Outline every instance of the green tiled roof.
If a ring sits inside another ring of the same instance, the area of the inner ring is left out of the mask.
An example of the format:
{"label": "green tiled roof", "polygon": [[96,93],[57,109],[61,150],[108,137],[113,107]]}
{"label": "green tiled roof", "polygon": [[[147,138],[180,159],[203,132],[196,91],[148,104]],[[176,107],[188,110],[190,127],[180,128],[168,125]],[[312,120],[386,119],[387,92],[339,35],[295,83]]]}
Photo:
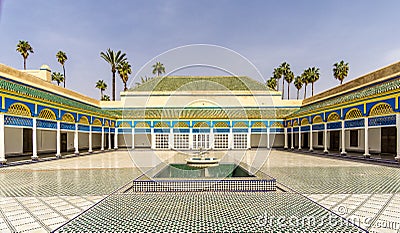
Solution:
{"label": "green tiled roof", "polygon": [[379,84],[364,88],[364,89],[349,92],[349,93],[334,97],[329,99],[316,102],[306,105],[302,107],[291,115],[290,117],[299,116],[310,112],[314,112],[318,111],[323,108],[338,104],[347,104],[351,102],[367,98],[368,97],[385,93],[393,90],[400,89],[400,79],[397,78],[392,80]]}
{"label": "green tiled roof", "polygon": [[165,92],[174,91],[222,91],[226,90],[237,91],[272,91],[267,86],[260,82],[248,77],[220,76],[168,76],[164,77],[157,77],[153,78],[146,82],[136,87],[130,89],[130,91],[167,91]]}
{"label": "green tiled roof", "polygon": [[2,89],[8,91],[17,93],[18,95],[22,95],[24,96],[42,100],[45,102],[50,102],[68,107],[80,109],[91,112],[97,114],[108,116],[113,116],[115,111],[102,110],[104,109],[87,104],[68,98],[64,97],[48,92],[31,87],[20,84],[2,79],[0,79],[0,90]]}
{"label": "green tiled roof", "polygon": [[267,119],[284,118],[290,114],[295,110],[290,108],[286,109],[282,108],[276,109],[240,109],[242,108],[234,109],[221,109],[217,108],[213,109],[179,109],[175,108],[157,109],[149,109],[133,110],[125,110],[118,112],[118,118],[143,119],[211,119]]}

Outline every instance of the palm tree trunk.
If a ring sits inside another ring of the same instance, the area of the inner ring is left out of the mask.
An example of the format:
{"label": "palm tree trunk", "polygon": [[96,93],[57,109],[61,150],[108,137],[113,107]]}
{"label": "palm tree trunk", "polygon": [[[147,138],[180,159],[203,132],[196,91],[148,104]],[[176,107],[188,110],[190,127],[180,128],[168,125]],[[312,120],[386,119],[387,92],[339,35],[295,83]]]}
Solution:
{"label": "palm tree trunk", "polygon": [[127,86],[125,81],[124,84],[124,91],[127,91]]}
{"label": "palm tree trunk", "polygon": [[343,80],[340,80],[340,85],[342,85]]}
{"label": "palm tree trunk", "polygon": [[64,87],[65,89],[66,81],[65,68],[63,64],[63,70],[64,80],[63,84],[64,82]]}
{"label": "palm tree trunk", "polygon": [[288,85],[287,90],[288,88],[287,92],[288,90],[287,96],[288,101],[289,99],[290,94],[289,96],[290,93],[290,83],[288,83]]}
{"label": "palm tree trunk", "polygon": [[284,99],[284,90],[285,86],[284,85],[284,81],[285,81],[283,77],[282,80],[282,99]]}
{"label": "palm tree trunk", "polygon": [[26,58],[24,58],[24,70],[26,70]]}
{"label": "palm tree trunk", "polygon": [[305,85],[304,98],[302,99],[306,99],[306,94],[307,88],[307,84]]}
{"label": "palm tree trunk", "polygon": [[100,101],[101,99],[102,101],[103,95],[103,90],[100,89],[101,95]]}
{"label": "palm tree trunk", "polygon": [[279,89],[279,79],[276,79],[276,91],[280,90]]}
{"label": "palm tree trunk", "polygon": [[116,82],[115,77],[115,71],[111,74],[113,74],[112,79],[112,94],[113,98],[112,98],[114,102],[115,100],[116,91],[115,88],[116,88],[115,85],[116,85],[115,80]]}
{"label": "palm tree trunk", "polygon": [[314,89],[314,82],[312,82],[312,95],[313,97]]}
{"label": "palm tree trunk", "polygon": [[299,98],[299,89],[297,89],[297,101]]}

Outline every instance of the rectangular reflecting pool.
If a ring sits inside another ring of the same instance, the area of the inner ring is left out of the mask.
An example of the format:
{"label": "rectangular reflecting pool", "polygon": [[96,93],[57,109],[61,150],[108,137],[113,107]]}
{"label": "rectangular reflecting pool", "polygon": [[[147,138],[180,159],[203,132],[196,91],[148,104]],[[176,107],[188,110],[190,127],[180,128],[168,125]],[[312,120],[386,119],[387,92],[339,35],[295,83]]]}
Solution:
{"label": "rectangular reflecting pool", "polygon": [[189,166],[186,164],[170,164],[167,166],[154,176],[154,178],[189,178],[193,179],[198,178],[228,178],[233,177],[231,178],[238,177],[256,177],[248,173],[245,169],[238,165],[233,163],[222,163],[217,166],[204,168],[200,168]]}

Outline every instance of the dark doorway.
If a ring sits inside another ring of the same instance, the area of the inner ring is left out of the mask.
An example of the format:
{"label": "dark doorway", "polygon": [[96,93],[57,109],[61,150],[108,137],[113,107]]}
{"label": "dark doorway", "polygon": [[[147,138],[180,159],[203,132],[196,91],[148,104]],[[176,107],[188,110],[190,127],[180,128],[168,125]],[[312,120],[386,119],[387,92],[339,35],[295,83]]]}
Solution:
{"label": "dark doorway", "polygon": [[104,144],[105,142],[104,147],[105,150],[109,148],[109,138],[107,133],[104,134],[105,139]]}
{"label": "dark doorway", "polygon": [[396,154],[396,144],[397,146],[396,137],[396,127],[384,127],[382,128],[381,129],[381,153],[384,154]]}
{"label": "dark doorway", "polygon": [[115,143],[114,138],[114,134],[111,134],[111,149],[115,148],[114,147],[114,141]]}
{"label": "dark doorway", "polygon": [[32,133],[32,129],[25,129],[24,127],[23,132],[23,153],[32,153],[33,149]]}
{"label": "dark doorway", "polygon": [[61,153],[66,152],[67,152],[67,133],[61,133]]}
{"label": "dark doorway", "polygon": [[330,148],[328,148],[332,151],[339,151],[340,132],[341,131],[332,131],[328,132],[330,133]]}
{"label": "dark doorway", "polygon": [[317,142],[318,146],[323,146],[323,142],[324,144],[323,140],[324,134],[323,136],[324,132],[320,131],[319,131],[317,136],[318,138],[317,137]]}
{"label": "dark doorway", "polygon": [[298,136],[299,138],[298,133],[295,133],[293,139],[294,141],[293,146],[294,144],[294,148],[298,148],[298,142],[299,144],[298,140]]}
{"label": "dark doorway", "polygon": [[309,133],[302,133],[302,148],[309,148]]}
{"label": "dark doorway", "polygon": [[291,149],[292,144],[290,143],[292,143],[292,139],[291,134],[286,135],[288,136],[288,141],[287,139],[288,143],[287,145],[289,149],[290,147]]}

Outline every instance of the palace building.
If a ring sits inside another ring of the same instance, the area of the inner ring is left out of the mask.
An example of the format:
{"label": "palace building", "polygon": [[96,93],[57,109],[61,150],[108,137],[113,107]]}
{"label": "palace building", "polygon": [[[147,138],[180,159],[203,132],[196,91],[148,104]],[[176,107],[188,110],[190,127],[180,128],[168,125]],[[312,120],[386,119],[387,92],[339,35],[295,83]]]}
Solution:
{"label": "palace building", "polygon": [[121,101],[99,101],[51,83],[51,72],[49,67],[44,65],[38,70],[21,71],[0,64],[0,96],[1,100],[0,125],[0,163],[6,163],[9,157],[30,154],[35,161],[43,154],[53,154],[58,157],[67,152],[78,154],[84,151],[107,150],[122,148],[150,148],[154,150],[245,150],[259,147],[310,150],[318,150],[333,153],[360,153],[367,157],[373,154],[380,154],[393,160],[400,157],[400,116],[399,111],[400,83],[400,61],[304,100],[282,100],[281,93],[268,88],[263,84],[249,77],[218,76],[170,76],[154,78],[121,94]]}

